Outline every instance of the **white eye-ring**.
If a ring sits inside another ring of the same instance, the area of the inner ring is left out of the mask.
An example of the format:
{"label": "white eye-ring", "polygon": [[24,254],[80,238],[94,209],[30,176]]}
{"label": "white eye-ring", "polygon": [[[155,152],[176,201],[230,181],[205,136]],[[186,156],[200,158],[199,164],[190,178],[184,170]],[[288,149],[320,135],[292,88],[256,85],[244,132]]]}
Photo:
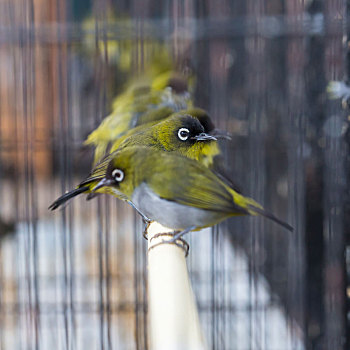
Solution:
{"label": "white eye-ring", "polygon": [[186,128],[180,128],[178,131],[178,138],[183,141],[186,141],[188,138],[190,134],[190,131]]}
{"label": "white eye-ring", "polygon": [[116,182],[121,182],[124,178],[124,172],[122,170],[118,169],[114,169],[112,172],[112,176]]}

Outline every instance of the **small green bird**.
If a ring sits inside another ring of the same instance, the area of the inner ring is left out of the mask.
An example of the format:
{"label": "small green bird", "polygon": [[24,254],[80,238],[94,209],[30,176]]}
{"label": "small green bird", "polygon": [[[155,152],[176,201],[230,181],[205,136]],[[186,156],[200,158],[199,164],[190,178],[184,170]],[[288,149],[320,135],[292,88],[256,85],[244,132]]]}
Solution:
{"label": "small green bird", "polygon": [[200,109],[194,109],[179,112],[173,114],[169,117],[157,123],[146,124],[145,126],[137,128],[129,137],[123,138],[115,143],[111,150],[114,151],[127,147],[134,146],[145,146],[169,152],[175,152],[185,156],[199,161],[208,167],[212,166],[214,157],[220,154],[220,150],[217,142],[217,138],[226,138],[228,133],[215,129],[208,115],[203,110],[203,114],[199,114]]}
{"label": "small green bird", "polygon": [[[104,191],[128,202],[147,220],[154,220],[165,226],[180,232],[174,236],[173,241],[188,232],[212,226],[230,217],[240,215],[261,215],[276,222],[289,230],[293,230],[291,226],[277,218],[252,199],[244,196],[230,187],[213,172],[198,161],[177,154],[160,151],[147,147],[128,147],[116,152],[109,158],[106,170],[93,178],[94,186],[91,191]],[[55,209],[60,204],[60,199],[51,205],[51,209]],[[82,186],[88,185],[93,181],[89,177],[86,181],[82,182]]]}
{"label": "small green bird", "polygon": [[[122,143],[123,145],[125,140],[136,134],[143,134],[148,132],[147,129],[154,126],[159,123],[159,126],[164,125],[170,123],[166,122],[161,124],[161,120],[166,120],[168,117],[170,121],[185,115],[188,115],[198,119],[200,123],[204,128],[204,132],[221,139],[231,139],[231,135],[227,132],[215,128],[215,127],[210,117],[206,111],[202,109],[197,107],[186,109],[180,111],[176,113],[173,113],[167,117],[164,117],[165,114],[162,112],[162,108],[157,110],[161,116],[160,119],[156,118],[150,121],[143,121],[137,126],[129,130],[122,136],[117,139],[112,145],[110,149],[110,153],[111,153],[118,149]],[[152,116],[155,117],[155,115]]]}
{"label": "small green bird", "polygon": [[[204,115],[197,118],[187,114],[178,113],[156,124],[149,127],[142,127],[138,133],[135,133],[126,138],[118,145],[118,150],[106,156],[93,170],[89,177],[84,181],[75,189],[67,193],[58,199],[50,208],[54,209],[59,206],[71,198],[82,193],[91,193],[88,199],[95,197],[96,191],[92,193],[92,190],[98,182],[106,173],[108,165],[114,154],[122,149],[134,146],[146,146],[153,150],[159,150],[167,153],[172,152],[194,159],[200,162],[205,166],[213,167],[215,157],[221,153],[217,143],[217,137],[227,137],[226,133],[216,130],[209,119]],[[202,123],[213,132],[216,136],[207,133]],[[106,189],[102,189],[99,193],[111,193]]]}
{"label": "small green bird", "polygon": [[192,107],[190,82],[190,78],[176,71],[167,71],[152,79],[146,77],[140,78],[130,84],[124,93],[118,96],[113,103],[112,113],[103,120],[98,128],[89,135],[84,144],[95,146],[95,165],[108,151],[109,146],[115,142],[130,130],[141,125],[159,121],[166,118],[175,112]]}

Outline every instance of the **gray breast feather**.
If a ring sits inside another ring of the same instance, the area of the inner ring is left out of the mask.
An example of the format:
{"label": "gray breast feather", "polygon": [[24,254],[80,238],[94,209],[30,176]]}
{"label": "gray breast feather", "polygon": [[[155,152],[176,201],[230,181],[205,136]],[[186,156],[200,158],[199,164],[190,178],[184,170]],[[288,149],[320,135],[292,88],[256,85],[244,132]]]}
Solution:
{"label": "gray breast feather", "polygon": [[139,211],[143,213],[147,217],[152,220],[156,221],[165,226],[177,230],[185,229],[194,226],[198,228],[209,226],[220,221],[226,217],[218,212],[213,212],[179,204],[175,202],[160,198],[144,183],[143,183],[135,189],[132,196],[132,201]]}

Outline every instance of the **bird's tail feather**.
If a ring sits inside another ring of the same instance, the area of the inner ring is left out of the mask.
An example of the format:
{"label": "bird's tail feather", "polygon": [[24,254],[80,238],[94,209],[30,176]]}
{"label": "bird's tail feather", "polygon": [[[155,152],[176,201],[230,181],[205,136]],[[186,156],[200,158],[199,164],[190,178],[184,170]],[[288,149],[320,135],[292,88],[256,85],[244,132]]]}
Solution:
{"label": "bird's tail feather", "polygon": [[89,190],[89,187],[87,186],[82,186],[84,187],[80,187],[66,193],[60,197],[50,205],[48,209],[54,210],[72,198],[76,196]]}
{"label": "bird's tail feather", "polygon": [[294,230],[292,226],[285,222],[279,219],[273,214],[267,211],[261,207],[260,206],[256,206],[253,204],[248,204],[248,211],[253,215],[260,215],[265,217],[277,223],[282,226],[288,230],[292,232]]}

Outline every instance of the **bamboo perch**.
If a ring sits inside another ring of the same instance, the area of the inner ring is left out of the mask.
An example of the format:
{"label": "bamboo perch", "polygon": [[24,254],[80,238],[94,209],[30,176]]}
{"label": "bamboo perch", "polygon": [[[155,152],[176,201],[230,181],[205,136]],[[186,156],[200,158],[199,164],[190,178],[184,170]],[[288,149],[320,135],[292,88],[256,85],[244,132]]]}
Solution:
{"label": "bamboo perch", "polygon": [[153,238],[159,233],[173,232],[174,231],[154,222],[148,227],[148,289],[149,321],[150,349],[155,350],[204,350],[207,348],[201,331],[198,313],[195,300],[190,283],[185,256],[185,249],[172,244],[160,244],[162,241],[171,239],[172,235]]}

